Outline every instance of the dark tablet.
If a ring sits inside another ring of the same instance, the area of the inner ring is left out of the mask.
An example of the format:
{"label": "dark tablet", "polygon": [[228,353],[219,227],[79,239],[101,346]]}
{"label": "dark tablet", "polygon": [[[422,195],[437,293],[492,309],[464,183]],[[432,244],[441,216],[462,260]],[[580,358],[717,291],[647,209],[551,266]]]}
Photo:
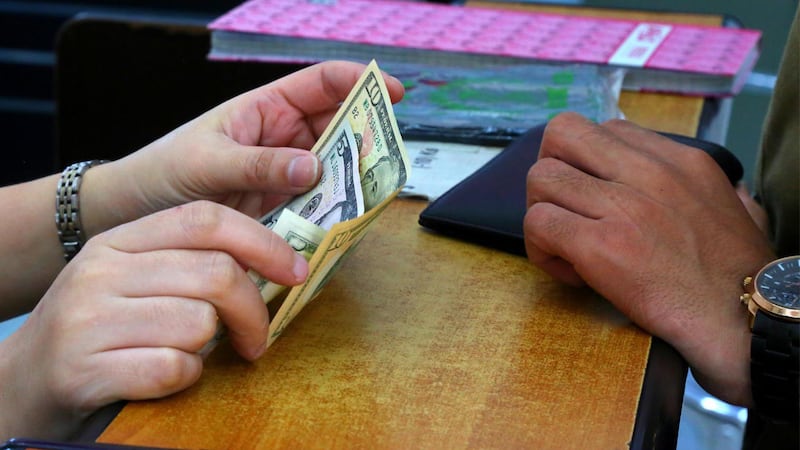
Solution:
{"label": "dark tablet", "polygon": [[[480,169],[446,192],[421,212],[418,223],[424,227],[451,236],[516,254],[525,255],[523,232],[523,221],[526,210],[526,178],[528,170],[537,158],[545,123],[531,129],[511,142],[504,150]],[[737,183],[743,175],[743,168],[736,156],[723,146],[691,137],[668,133],[660,133],[678,142],[701,149],[709,153],[719,164],[733,184]]]}

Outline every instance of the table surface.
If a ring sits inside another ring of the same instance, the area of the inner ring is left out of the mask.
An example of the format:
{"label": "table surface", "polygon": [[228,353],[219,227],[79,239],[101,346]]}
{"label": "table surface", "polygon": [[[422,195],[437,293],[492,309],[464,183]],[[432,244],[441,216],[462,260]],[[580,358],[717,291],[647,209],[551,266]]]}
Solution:
{"label": "table surface", "polygon": [[[390,205],[315,301],[308,305],[260,360],[248,364],[223,343],[209,356],[201,379],[188,390],[164,399],[128,403],[99,437],[99,442],[180,448],[552,448],[628,448],[631,442],[653,340],[591,290],[565,287],[528,263],[526,259],[430,233],[417,225],[417,217],[427,203],[399,198]],[[629,119],[657,130],[695,135],[703,104],[700,98],[624,92],[619,103]],[[673,19],[717,25],[720,18],[681,16]]]}

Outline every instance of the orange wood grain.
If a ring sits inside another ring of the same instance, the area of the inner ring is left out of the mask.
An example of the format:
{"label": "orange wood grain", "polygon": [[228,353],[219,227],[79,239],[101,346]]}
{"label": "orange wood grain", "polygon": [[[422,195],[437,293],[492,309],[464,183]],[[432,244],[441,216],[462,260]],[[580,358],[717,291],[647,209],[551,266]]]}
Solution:
{"label": "orange wood grain", "polygon": [[225,345],[212,353],[201,381],[187,391],[162,400],[129,404],[103,434],[100,441],[185,448],[562,448],[625,448],[630,438],[651,339],[588,289],[570,289],[554,282],[522,258],[445,238],[422,230],[415,220],[425,203],[399,199],[390,206],[319,297],[300,314],[262,359],[254,364],[244,362]]}

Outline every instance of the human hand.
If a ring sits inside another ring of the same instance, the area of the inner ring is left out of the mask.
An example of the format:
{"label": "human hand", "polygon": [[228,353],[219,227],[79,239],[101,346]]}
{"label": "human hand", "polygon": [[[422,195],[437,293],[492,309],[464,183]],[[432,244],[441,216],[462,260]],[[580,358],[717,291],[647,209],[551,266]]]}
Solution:
{"label": "human hand", "polygon": [[682,145],[625,121],[616,120],[597,125],[571,112],[553,118],[545,132],[537,163],[531,167],[527,180],[528,209],[524,224],[527,253],[530,261],[557,279],[575,285],[588,284],[642,328],[671,344],[687,359],[698,381],[711,393],[733,404],[750,405],[749,368],[750,335],[746,311],[739,301],[742,278],[753,273],[774,256],[769,245],[721,169],[706,152]]}
{"label": "human hand", "polygon": [[232,346],[248,360],[258,358],[266,345],[269,317],[258,290],[245,271],[248,266],[280,284],[296,285],[307,277],[307,264],[283,239],[244,214],[211,202],[201,201],[165,210],[115,228],[94,237],[63,270],[20,329],[0,345],[0,377],[3,381],[0,407],[14,414],[0,414],[0,437],[9,435],[63,438],[94,409],[121,399],[134,400],[162,397],[188,387],[200,377],[203,359],[197,353],[215,333],[218,319],[225,324]]}
{"label": "human hand", "polygon": [[[217,330],[217,318],[224,323],[233,346],[246,359],[255,359],[265,350],[269,319],[258,289],[246,274],[248,268],[279,284],[296,285],[306,279],[308,264],[282,239],[253,219],[272,209],[284,199],[310,189],[319,179],[319,161],[308,150],[316,141],[366,66],[354,63],[332,62],[313,66],[228,101],[128,157],[90,170],[81,181],[81,216],[89,240],[79,255],[63,269],[21,328],[0,345],[1,408],[16,413],[0,415],[0,434],[64,437],[77,422],[96,409],[115,400],[157,398],[184,389],[199,377],[203,362],[197,353]],[[386,79],[392,101],[402,98],[403,87],[395,78]]]}
{"label": "human hand", "polygon": [[[94,168],[86,175],[81,192],[83,223],[89,237],[110,227],[156,211],[190,201],[204,199],[222,203],[253,217],[259,217],[290,197],[306,191],[317,183],[320,175],[318,158],[308,151],[315,143],[365,68],[362,64],[336,61],[317,64],[231,99],[140,150],[118,161]],[[385,80],[392,102],[402,99],[403,86],[396,78],[386,76]]]}

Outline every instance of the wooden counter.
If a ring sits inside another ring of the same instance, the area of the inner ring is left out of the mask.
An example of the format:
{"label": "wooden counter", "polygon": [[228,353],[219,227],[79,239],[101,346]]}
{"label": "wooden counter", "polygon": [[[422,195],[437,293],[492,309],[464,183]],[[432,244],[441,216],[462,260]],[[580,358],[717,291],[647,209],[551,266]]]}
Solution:
{"label": "wooden counter", "polygon": [[262,359],[253,365],[240,360],[229,348],[219,348],[211,355],[200,383],[185,392],[160,401],[130,403],[104,433],[99,441],[187,448],[472,448],[624,448],[630,439],[651,340],[591,291],[565,288],[531,266],[526,259],[437,236],[420,229],[415,220],[424,203],[398,200],[389,208],[321,294],[300,314]]}

